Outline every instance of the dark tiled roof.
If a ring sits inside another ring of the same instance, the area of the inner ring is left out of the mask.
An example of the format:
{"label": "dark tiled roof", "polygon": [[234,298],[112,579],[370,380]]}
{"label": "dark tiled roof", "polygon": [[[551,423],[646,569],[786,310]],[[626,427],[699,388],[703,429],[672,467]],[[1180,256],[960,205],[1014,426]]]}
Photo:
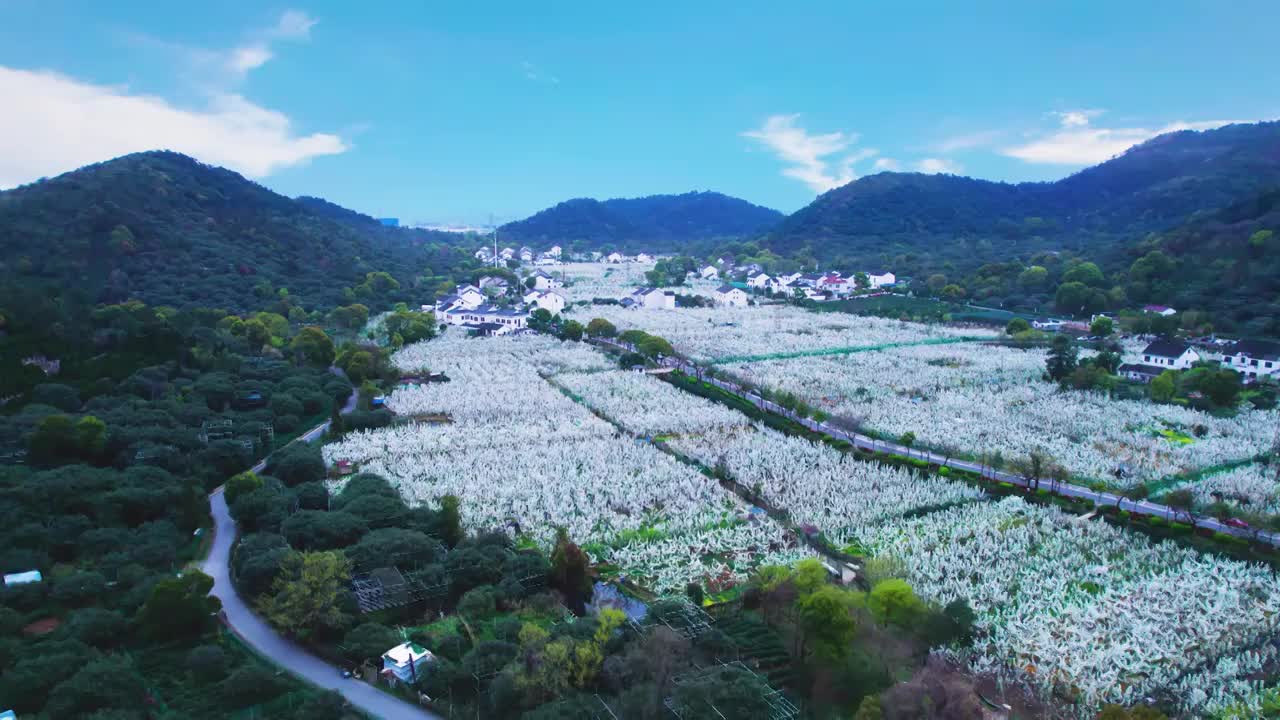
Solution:
{"label": "dark tiled roof", "polygon": [[717,288],[717,293],[724,293],[729,292],[737,288],[729,284],[723,284]]}
{"label": "dark tiled roof", "polygon": [[1136,363],[1122,364],[1118,369],[1120,373],[1133,372],[1145,375],[1157,376],[1169,369],[1151,365]]}
{"label": "dark tiled roof", "polygon": [[1159,339],[1149,344],[1143,351],[1143,355],[1151,355],[1163,357],[1176,358],[1182,355],[1190,347],[1184,342],[1175,340]]}
{"label": "dark tiled roof", "polygon": [[1235,343],[1225,350],[1225,354],[1230,355],[1243,354],[1251,358],[1269,360],[1280,360],[1280,343],[1261,340],[1242,340]]}

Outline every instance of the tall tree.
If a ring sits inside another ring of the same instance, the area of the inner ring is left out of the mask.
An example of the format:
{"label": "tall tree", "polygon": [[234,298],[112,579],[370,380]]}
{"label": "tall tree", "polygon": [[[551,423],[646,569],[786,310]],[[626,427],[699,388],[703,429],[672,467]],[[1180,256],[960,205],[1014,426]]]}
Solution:
{"label": "tall tree", "polygon": [[1046,360],[1046,368],[1049,378],[1056,382],[1063,382],[1072,374],[1078,365],[1077,350],[1069,337],[1059,333],[1052,340],[1051,347]]}
{"label": "tall tree", "polygon": [[282,559],[279,573],[272,586],[271,592],[262,599],[259,606],[263,613],[272,624],[294,635],[303,636],[312,631],[322,629],[341,629],[350,619],[341,606],[341,601],[350,581],[350,565],[344,554],[337,552],[293,552]]}

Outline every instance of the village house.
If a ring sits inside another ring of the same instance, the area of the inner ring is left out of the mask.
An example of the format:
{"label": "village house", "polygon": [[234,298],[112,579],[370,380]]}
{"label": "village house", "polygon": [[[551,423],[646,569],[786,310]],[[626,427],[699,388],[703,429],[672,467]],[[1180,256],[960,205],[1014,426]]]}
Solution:
{"label": "village house", "polygon": [[502,260],[509,260],[515,257],[516,251],[510,247],[505,247],[500,252],[500,256]]}
{"label": "village house", "polygon": [[491,306],[484,306],[471,309],[457,309],[444,313],[443,317],[446,324],[457,326],[469,331],[487,335],[504,335],[514,333],[527,327],[528,314],[521,310]]}
{"label": "village house", "polygon": [[887,271],[872,271],[866,273],[870,289],[876,289],[886,286],[896,284],[896,278],[894,273]]}
{"label": "village house", "polygon": [[645,253],[638,253],[635,257],[635,262],[640,263],[648,263],[653,262],[653,257]]}
{"label": "village house", "polygon": [[1153,365],[1138,363],[1126,363],[1118,366],[1118,374],[1129,380],[1146,383],[1150,383],[1153,379],[1157,377],[1167,369]]}
{"label": "village house", "polygon": [[482,247],[474,253],[474,257],[482,262],[489,262],[492,258],[490,250],[486,247]]}
{"label": "village house", "polygon": [[1177,311],[1173,308],[1161,305],[1145,305],[1142,309],[1144,313],[1153,314],[1165,317],[1171,316],[1177,314]]}
{"label": "village house", "polygon": [[792,290],[792,281],[782,276],[775,276],[767,280],[766,289],[773,293],[790,294]]}
{"label": "village house", "polygon": [[631,293],[629,297],[633,302],[635,308],[650,309],[675,309],[675,295],[673,291],[656,288],[639,288]]}
{"label": "village house", "polygon": [[519,249],[519,255],[520,261],[525,263],[532,262],[534,258],[534,254],[531,248],[526,246]]}
{"label": "village house", "polygon": [[505,292],[508,287],[508,281],[504,278],[500,276],[485,276],[479,280],[478,286],[481,291],[488,289],[492,289]]}
{"label": "village house", "polygon": [[1224,367],[1235,370],[1251,381],[1266,377],[1277,377],[1280,373],[1280,343],[1256,340],[1240,340],[1223,349],[1221,362]]}
{"label": "village house", "polygon": [[566,304],[565,298],[557,293],[549,291],[537,290],[531,290],[524,295],[524,302],[530,306],[530,310],[537,309],[544,309],[554,315],[562,312]]}
{"label": "village house", "polygon": [[559,279],[543,271],[539,270],[532,275],[534,279],[534,289],[541,290],[549,290],[563,287],[563,282]]}
{"label": "village house", "polygon": [[431,663],[435,662],[436,658],[430,651],[416,643],[407,642],[390,649],[382,655],[383,665],[381,675],[393,684],[397,681],[407,683],[414,683]]}
{"label": "village house", "polygon": [[616,252],[612,252],[605,257],[605,262],[611,264],[618,264],[624,262],[624,257],[620,253]]}
{"label": "village house", "polygon": [[756,272],[748,275],[746,282],[750,288],[758,290],[763,290],[767,288],[771,279],[770,276],[762,272]]}
{"label": "village house", "polygon": [[1181,341],[1161,339],[1151,343],[1142,351],[1143,364],[1155,366],[1165,369],[1187,369],[1200,360],[1200,356],[1186,343]]}
{"label": "village house", "polygon": [[562,247],[558,245],[554,245],[546,251],[546,255],[555,258],[560,258],[562,254]]}
{"label": "village house", "polygon": [[709,280],[715,280],[719,279],[719,271],[714,265],[708,265],[699,270],[699,275],[702,279]]}
{"label": "village house", "polygon": [[[435,303],[434,310],[438,317],[455,310],[474,310],[486,302],[487,298],[479,289],[472,285],[459,285],[454,293],[440,298]],[[429,308],[423,306],[424,311]]]}
{"label": "village house", "polygon": [[749,297],[746,292],[739,288],[728,284],[720,286],[716,291],[715,298],[717,304],[728,307],[746,307],[749,303]]}
{"label": "village house", "polygon": [[790,273],[781,273],[775,276],[776,279],[785,285],[789,286],[797,282],[801,277],[803,273],[795,272]]}
{"label": "village house", "polygon": [[819,282],[817,286],[818,290],[831,293],[837,296],[844,296],[850,294],[854,288],[854,284],[850,279],[842,277],[839,272],[831,272],[824,276]]}

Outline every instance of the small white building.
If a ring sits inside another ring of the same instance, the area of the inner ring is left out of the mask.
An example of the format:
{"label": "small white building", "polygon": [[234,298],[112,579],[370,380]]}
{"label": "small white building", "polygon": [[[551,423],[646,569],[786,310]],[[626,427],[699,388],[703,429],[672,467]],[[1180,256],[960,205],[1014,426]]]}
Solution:
{"label": "small white building", "polygon": [[487,248],[481,248],[474,253],[474,257],[479,260],[483,262],[488,262],[492,258],[490,250]]}
{"label": "small white building", "polygon": [[382,655],[383,663],[382,675],[390,681],[399,681],[407,683],[415,683],[436,659],[430,651],[416,643],[407,642],[390,649]]}
{"label": "small white building", "polygon": [[719,279],[719,271],[714,265],[707,265],[700,270],[699,274],[702,279],[709,280],[715,280]]}
{"label": "small white building", "polygon": [[767,288],[771,279],[770,276],[762,272],[757,272],[748,276],[747,281],[746,280],[748,286],[754,289],[763,290]]}
{"label": "small white building", "polygon": [[1186,343],[1174,340],[1158,340],[1149,344],[1142,352],[1143,364],[1158,367],[1164,369],[1187,369],[1200,360],[1199,354]]}
{"label": "small white building", "polygon": [[553,245],[548,251],[547,249],[546,255],[556,258],[560,258],[562,254],[562,250],[561,246],[557,245]]}
{"label": "small white building", "polygon": [[716,290],[715,299],[718,305],[729,307],[746,307],[749,303],[749,295],[742,289],[726,284],[721,286]]}
{"label": "small white building", "polygon": [[648,263],[653,262],[653,257],[645,253],[638,253],[635,257],[635,262],[640,263]]}
{"label": "small white building", "polygon": [[1164,317],[1172,316],[1177,314],[1177,311],[1171,307],[1160,305],[1145,305],[1142,312],[1157,315]]}
{"label": "small white building", "polygon": [[1256,380],[1260,378],[1280,376],[1280,343],[1254,340],[1240,340],[1222,350],[1221,366],[1237,371],[1248,380]]}
{"label": "small white building", "polygon": [[443,314],[443,319],[446,324],[456,326],[490,335],[505,335],[527,328],[528,313],[522,310],[492,306],[483,306],[473,309],[454,309]]}
{"label": "small white building", "polygon": [[526,294],[524,299],[525,303],[530,305],[530,310],[537,309],[544,309],[554,315],[562,312],[566,305],[565,298],[556,292],[537,290],[533,290]]}
{"label": "small white building", "polygon": [[563,287],[563,283],[560,279],[540,270],[533,274],[535,284],[534,288],[538,290],[549,290]]}
{"label": "small white building", "polygon": [[641,288],[632,292],[629,297],[635,303],[634,307],[646,309],[675,309],[675,295],[673,291],[656,288]]}
{"label": "small white building", "polygon": [[501,259],[505,260],[509,260],[515,257],[516,252],[512,247],[507,247],[500,250],[500,255]]}
{"label": "small white building", "polygon": [[618,264],[624,262],[624,257],[620,253],[616,252],[612,252],[605,257],[604,261],[609,264]]}
{"label": "small white building", "polygon": [[791,273],[782,273],[775,276],[775,280],[787,286],[789,286],[794,283],[802,277],[802,273],[796,272]]}
{"label": "small white building", "polygon": [[896,277],[893,272],[885,271],[866,272],[870,289],[877,289],[884,286],[893,285],[896,283]]}

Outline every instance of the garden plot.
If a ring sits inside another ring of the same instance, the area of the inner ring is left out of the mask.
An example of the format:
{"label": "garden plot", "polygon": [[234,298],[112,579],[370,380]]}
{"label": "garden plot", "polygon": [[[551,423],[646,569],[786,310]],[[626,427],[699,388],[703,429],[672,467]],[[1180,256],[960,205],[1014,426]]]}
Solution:
{"label": "garden plot", "polygon": [[[1037,449],[1049,454],[1077,476],[1123,486],[1237,461],[1267,450],[1271,441],[1270,430],[1280,417],[1275,411],[1244,410],[1230,419],[1187,408],[1132,400],[1111,400],[1101,393],[1063,391],[1039,378],[1044,366],[1044,351],[965,343],[941,346],[904,347],[838,357],[810,357],[732,365],[728,369],[741,379],[773,389],[792,391],[819,409],[852,420],[891,439],[911,431],[919,444],[945,452],[1020,458]],[[1126,471],[1120,480],[1114,473],[1119,469]]]}
{"label": "garden plot", "polygon": [[1219,694],[1239,676],[1238,664],[1224,662],[1275,636],[1280,616],[1280,584],[1267,568],[1208,556],[1167,542],[1157,544],[1099,522],[1082,522],[1055,509],[1030,506],[1016,497],[996,503],[970,504],[913,519],[893,520],[863,529],[858,538],[871,552],[892,554],[906,563],[913,586],[924,596],[939,603],[966,597],[978,614],[979,638],[966,658],[976,671],[1029,682],[1079,700],[1081,715],[1090,717],[1102,703],[1137,704],[1144,697],[1175,688],[1184,706],[1228,701]]}
{"label": "garden plot", "polygon": [[589,314],[607,318],[620,329],[638,329],[666,338],[679,351],[698,361],[729,361],[766,355],[834,351],[852,348],[873,348],[896,344],[953,341],[968,337],[995,338],[999,334],[989,329],[957,328],[835,313],[822,314],[787,305],[761,305],[739,308],[685,308],[673,310],[629,310],[613,306],[592,307]]}
{"label": "garden plot", "polygon": [[1248,512],[1269,515],[1280,514],[1280,469],[1273,465],[1253,464],[1214,474],[1172,487],[1170,490],[1187,489],[1191,490],[1198,505],[1202,507],[1221,501]]}
{"label": "garden plot", "polygon": [[[402,415],[448,416],[452,423],[412,423],[353,433],[323,449],[326,461],[354,460],[362,471],[385,476],[411,504],[432,504],[445,494],[459,497],[463,520],[471,530],[514,525],[549,548],[559,527],[565,527],[577,542],[603,548],[603,557],[639,582],[664,591],[676,591],[692,580],[744,577],[757,563],[793,561],[804,554],[784,529],[768,520],[740,521],[738,501],[714,481],[646,443],[638,443],[563,394],[542,377],[552,373],[598,371],[610,365],[607,359],[582,344],[527,337],[464,339],[448,336],[401,350],[394,359],[403,369],[443,371],[452,381],[405,388],[392,394],[387,405]],[[688,561],[695,548],[699,563]]]}
{"label": "garden plot", "polygon": [[816,526],[832,542],[843,547],[855,541],[864,526],[924,510],[981,500],[984,496],[980,490],[936,475],[920,476],[907,470],[860,460],[832,448],[761,427],[741,427],[727,432],[675,438],[668,443],[672,448],[707,465],[724,468],[737,482],[748,488],[757,488],[770,505],[788,511],[794,522]]}
{"label": "garden plot", "polygon": [[682,391],[649,375],[626,371],[615,371],[602,373],[569,373],[555,376],[554,381],[581,399],[583,403],[633,433],[648,436],[676,433],[699,433],[747,425],[751,421],[739,412]]}

